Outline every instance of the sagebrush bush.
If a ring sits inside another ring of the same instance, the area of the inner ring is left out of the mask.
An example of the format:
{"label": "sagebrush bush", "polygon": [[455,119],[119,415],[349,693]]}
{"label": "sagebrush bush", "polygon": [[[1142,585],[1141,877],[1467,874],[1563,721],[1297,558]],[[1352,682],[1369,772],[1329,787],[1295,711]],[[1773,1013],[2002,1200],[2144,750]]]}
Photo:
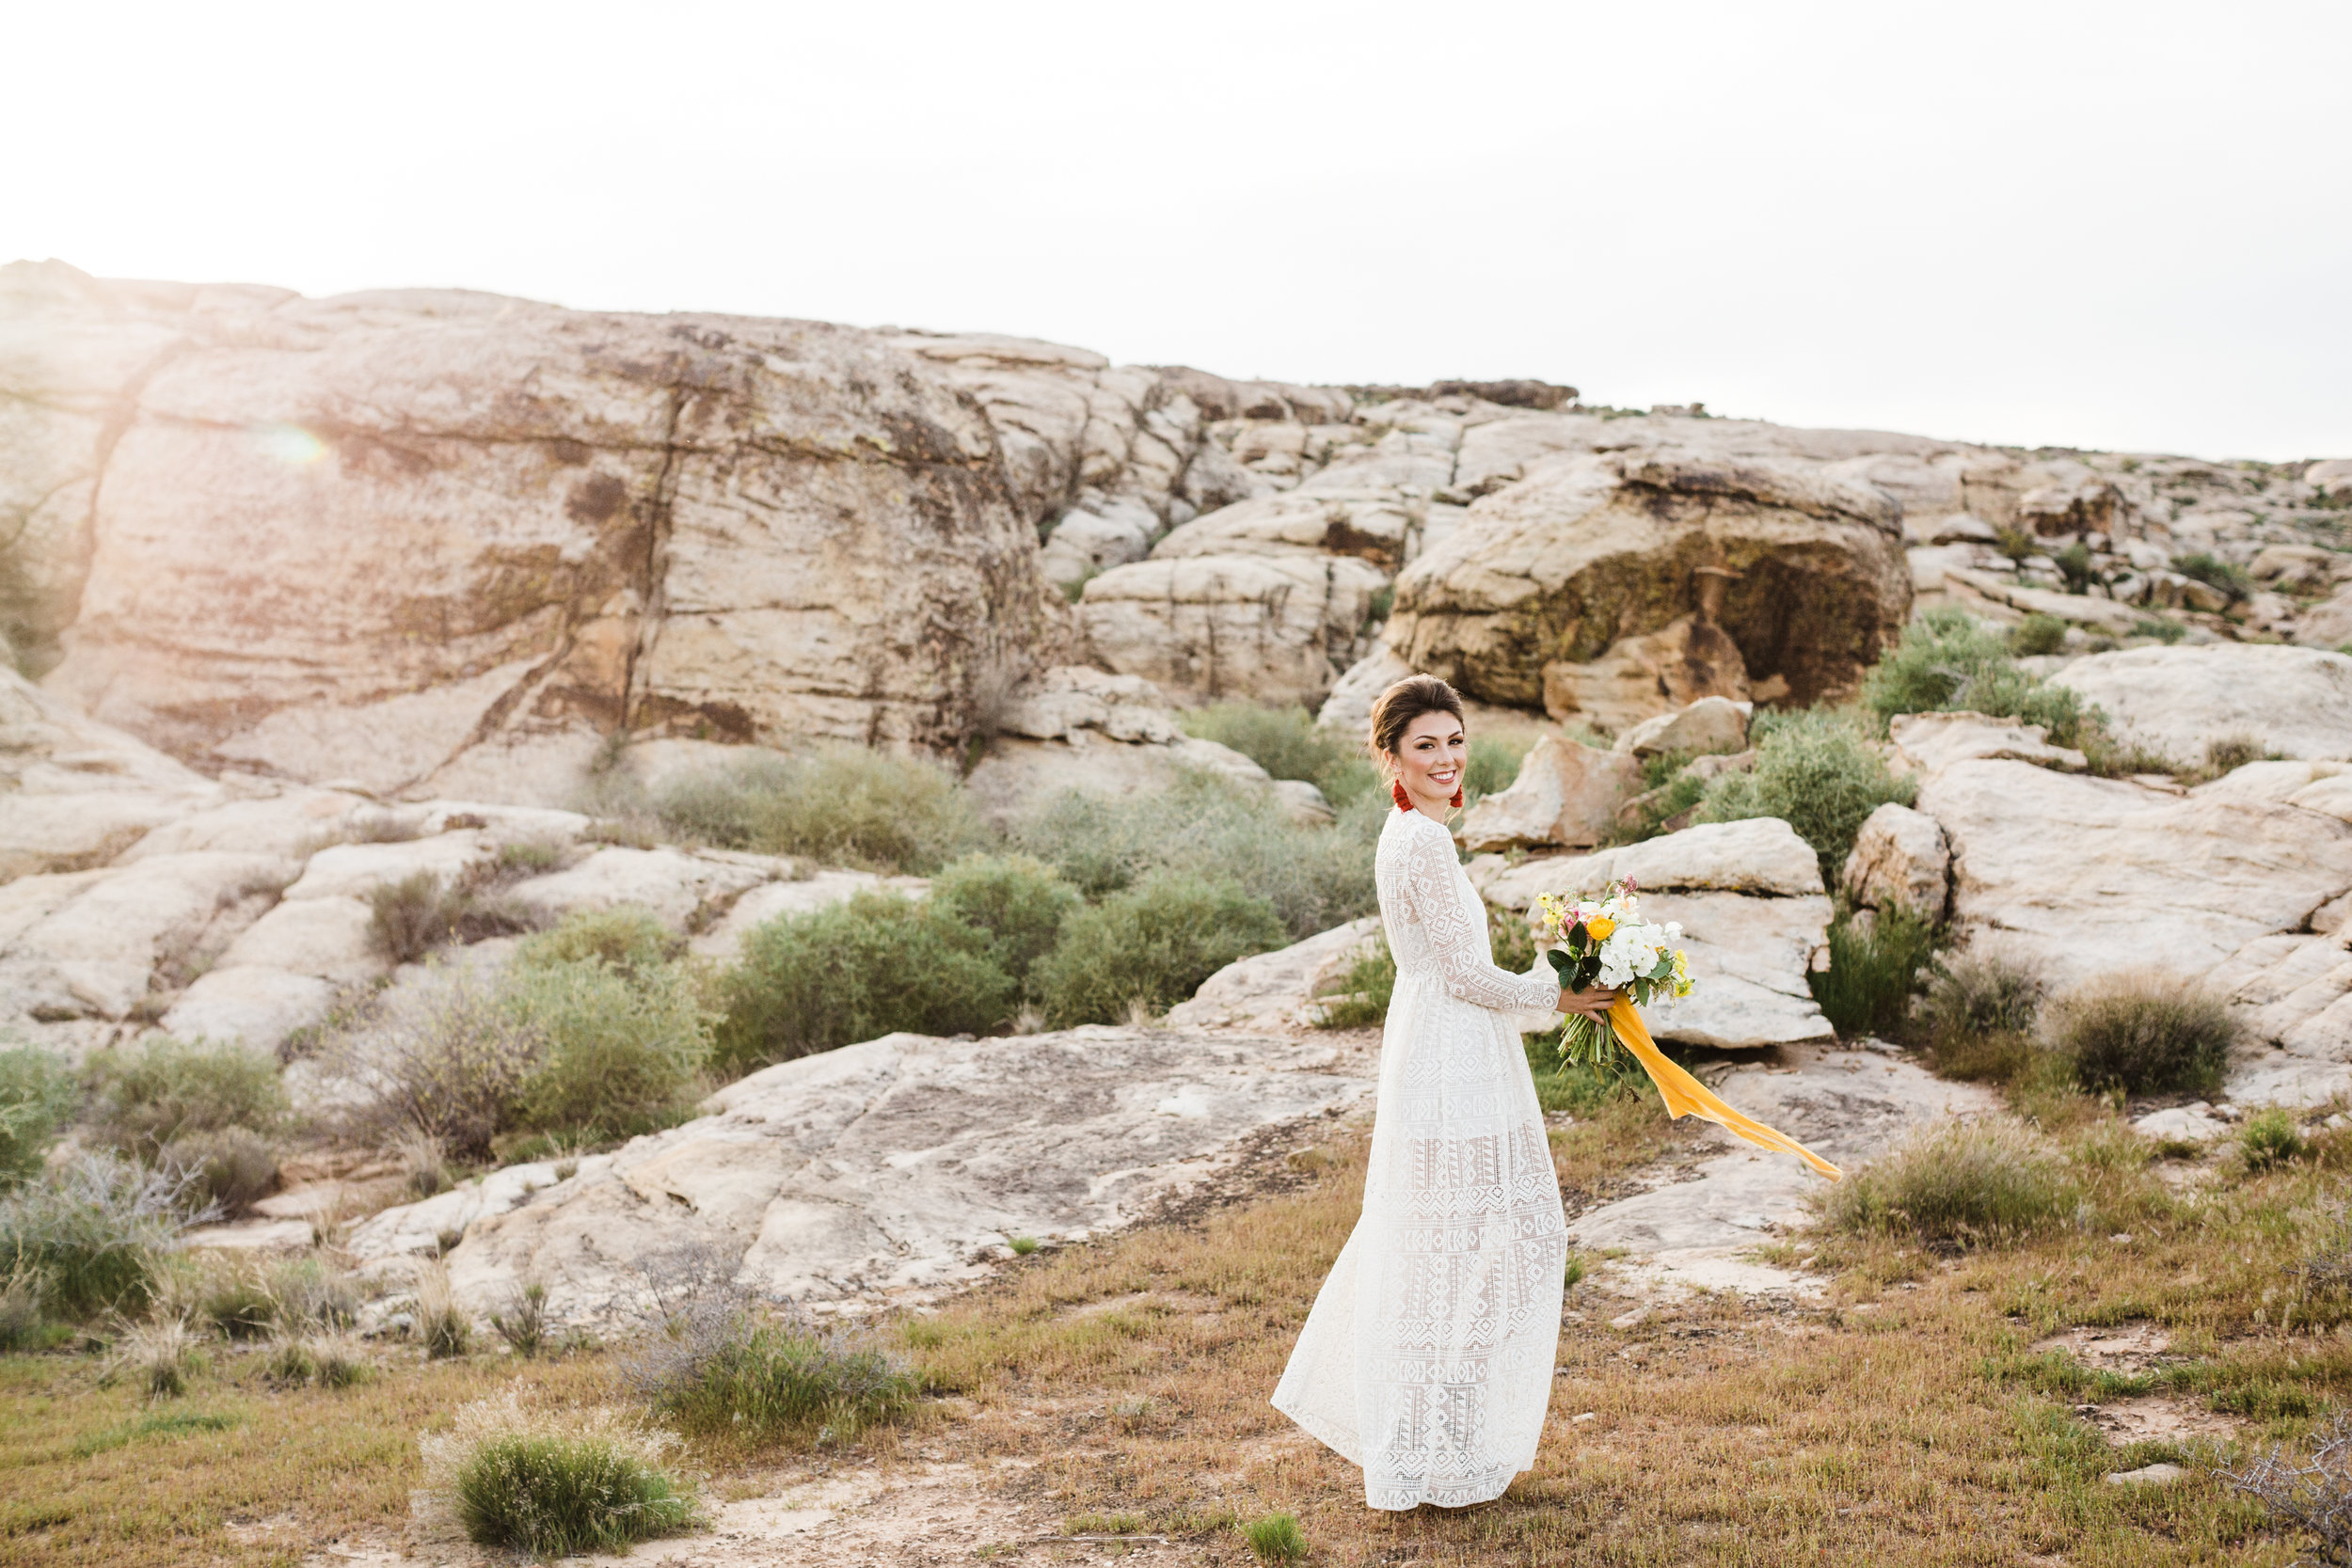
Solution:
{"label": "sagebrush bush", "polygon": [[651,809],[670,830],[688,838],[765,853],[809,857],[823,863],[925,876],[967,851],[986,847],[989,835],[960,780],[947,768],[928,760],[843,745],[821,745],[789,755],[759,751],[714,768],[671,782],[653,793]]}
{"label": "sagebrush bush", "polygon": [[47,1277],[43,1271],[21,1259],[0,1270],[0,1353],[29,1352],[47,1348],[53,1338],[43,1310],[47,1291]]}
{"label": "sagebrush bush", "polygon": [[2195,552],[2175,558],[2171,563],[2172,569],[2218,591],[2233,604],[2249,598],[2253,591],[2253,581],[2246,568],[2207,552]]}
{"label": "sagebrush bush", "polygon": [[1353,1028],[1382,1024],[1392,999],[1397,972],[1394,957],[1383,934],[1375,936],[1338,979],[1329,994],[1320,1000],[1316,1022],[1322,1028]]}
{"label": "sagebrush bush", "polygon": [[643,1429],[607,1410],[542,1410],[510,1391],[459,1409],[448,1433],[421,1439],[427,1484],[474,1542],[547,1560],[590,1552],[624,1552],[636,1542],[683,1531],[700,1521],[704,1513],[692,1484],[670,1467],[675,1438]]}
{"label": "sagebrush bush", "polygon": [[107,1152],[90,1152],[0,1196],[0,1258],[39,1272],[49,1308],[77,1321],[109,1309],[134,1310],[150,1299],[163,1263],[183,1230],[218,1212],[191,1199],[192,1180],[184,1174],[155,1170]]}
{"label": "sagebrush bush", "polygon": [[1273,905],[1295,941],[1370,912],[1377,905],[1371,863],[1389,803],[1374,791],[1344,807],[1332,826],[1301,826],[1270,807],[1262,791],[1207,772],[1191,772],[1159,794],[1116,800],[1073,791],[1048,801],[1009,830],[1014,847],[1056,867],[1084,896],[1094,900],[1127,888],[1154,869],[1229,879]]}
{"label": "sagebrush bush", "polygon": [[1807,976],[1814,997],[1841,1038],[1869,1034],[1899,1040],[1907,1033],[1911,1003],[1919,973],[1932,955],[1935,932],[1931,922],[1906,907],[1895,906],[1875,911],[1869,920],[1851,915],[1834,922],[1828,932],[1830,969]]}
{"label": "sagebrush bush", "polygon": [[72,1116],[78,1096],[73,1073],[59,1054],[33,1044],[0,1046],[0,1192],[38,1174],[61,1125]]}
{"label": "sagebrush bush", "polygon": [[989,939],[993,959],[1017,985],[1025,986],[1034,964],[1056,945],[1063,921],[1083,903],[1077,893],[1054,868],[1030,856],[1014,854],[970,855],[948,865],[932,879],[930,895],[933,904]]}
{"label": "sagebrush bush", "polygon": [[1817,852],[1825,884],[1834,886],[1865,820],[1878,806],[1892,801],[1909,806],[1916,798],[1917,781],[1894,775],[1863,723],[1852,714],[1832,710],[1812,710],[1783,717],[1757,740],[1756,764],[1750,771],[1724,773],[1708,783],[1699,813],[1702,821],[1721,822],[1757,817],[1783,818]]}
{"label": "sagebrush bush", "polygon": [[1461,786],[1468,799],[1502,792],[1515,782],[1530,747],[1494,736],[1473,735],[1470,737],[1469,750]]}
{"label": "sagebrush bush", "polygon": [[638,1397],[691,1433],[733,1435],[760,1442],[794,1435],[838,1441],[871,1424],[898,1419],[914,1409],[919,1386],[912,1365],[865,1331],[819,1323],[803,1315],[771,1316],[735,1292],[720,1291],[696,1298],[624,1365],[624,1375]]}
{"label": "sagebrush bush", "polygon": [[1228,700],[1180,714],[1181,726],[1191,736],[1222,744],[1251,758],[1274,778],[1321,783],[1328,771],[1360,752],[1336,732],[1316,725],[1311,715],[1302,706],[1273,706]]}
{"label": "sagebrush bush", "polygon": [[353,1115],[363,1130],[387,1143],[409,1129],[428,1135],[449,1155],[476,1161],[489,1156],[495,1137],[515,1121],[524,1086],[546,1054],[546,1037],[509,1004],[499,982],[471,964],[432,964],[423,974],[373,997],[325,1043],[324,1053],[333,1072],[355,1089]]}
{"label": "sagebrush bush", "polygon": [[2061,997],[2050,1008],[2052,1042],[2066,1055],[2081,1086],[2094,1092],[2119,1088],[2128,1093],[2188,1091],[2211,1094],[2219,1088],[2239,1029],[2226,1003],[2188,980],[2155,971],[2105,976]]}
{"label": "sagebrush bush", "polygon": [[458,939],[458,923],[464,908],[462,897],[445,887],[437,873],[421,869],[398,881],[377,885],[370,894],[371,917],[370,933],[378,950],[394,964],[417,962],[435,948]]}
{"label": "sagebrush bush", "polygon": [[520,968],[539,968],[596,959],[628,976],[657,969],[685,957],[687,939],[668,928],[654,912],[640,906],[625,904],[602,910],[574,911],[549,929],[526,938],[516,946],[516,962]]}
{"label": "sagebrush bush", "polygon": [[2017,1120],[2005,1118],[1940,1122],[1821,1192],[1814,1200],[1820,1221],[1830,1229],[1857,1235],[1900,1234],[1933,1245],[1976,1245],[2013,1241],[2071,1217],[2080,1192],[2058,1150]]}
{"label": "sagebrush bush", "polygon": [[2066,625],[2057,617],[2041,613],[2031,613],[2009,631],[2009,647],[2014,654],[2026,657],[2055,655],[2063,649]]}
{"label": "sagebrush bush", "polygon": [[1232,880],[1166,870],[1150,873],[1135,885],[1073,915],[1062,927],[1061,942],[1036,970],[1037,987],[1048,1022],[1057,1027],[1120,1022],[1137,1002],[1156,1013],[1189,996],[1211,974],[1242,957],[1281,946],[1289,937],[1273,905]]}
{"label": "sagebrush bush", "polygon": [[1926,610],[1907,626],[1899,644],[1885,653],[1864,679],[1861,701],[1876,717],[1882,732],[1889,720],[1900,714],[1967,709],[2043,725],[2053,745],[2076,746],[2092,713],[2071,688],[2040,683],[2015,667],[2009,639],[1954,606]]}
{"label": "sagebrush bush", "polygon": [[290,1107],[277,1061],[231,1040],[183,1041],[157,1035],[143,1044],[93,1053],[84,1068],[91,1094],[89,1118],[93,1134],[119,1152],[151,1158],[165,1146],[192,1135],[237,1128],[267,1135],[283,1124]]}
{"label": "sagebrush bush", "polygon": [[2249,1170],[2265,1171],[2306,1158],[2312,1153],[2312,1145],[2302,1134],[2298,1118],[2289,1110],[2272,1106],[2246,1118],[2238,1130],[2237,1140],[2240,1157]]}
{"label": "sagebrush bush", "polygon": [[516,966],[501,986],[503,1004],[542,1046],[517,1089],[515,1119],[528,1128],[578,1130],[612,1137],[639,1132],[674,1121],[712,1053],[715,1015],[705,1008],[701,984],[683,965],[657,962],[630,973],[592,957]]}
{"label": "sagebrush bush", "polygon": [[230,1127],[184,1133],[165,1144],[154,1158],[160,1165],[187,1172],[193,1179],[193,1190],[229,1214],[241,1212],[274,1190],[278,1184],[278,1150],[272,1141],[244,1126]]}
{"label": "sagebrush bush", "polygon": [[2009,1081],[2017,1077],[2038,1054],[2033,1035],[2048,989],[2038,968],[2016,955],[1988,948],[1946,954],[1935,964],[1915,1021],[1925,1038],[1932,1066],[1941,1076],[1963,1081]]}
{"label": "sagebrush bush", "polygon": [[717,1032],[719,1056],[731,1069],[741,1070],[903,1030],[938,1036],[984,1032],[1010,1018],[1021,989],[996,959],[993,937],[965,924],[945,907],[887,893],[865,892],[826,910],[768,922],[746,937],[739,963],[723,976],[718,989],[724,1013]]}

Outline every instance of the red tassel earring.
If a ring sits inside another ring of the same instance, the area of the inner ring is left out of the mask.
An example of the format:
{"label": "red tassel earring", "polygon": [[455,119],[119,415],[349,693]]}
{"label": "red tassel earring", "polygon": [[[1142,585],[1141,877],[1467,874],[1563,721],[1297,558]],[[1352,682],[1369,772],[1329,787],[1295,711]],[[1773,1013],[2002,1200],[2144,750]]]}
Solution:
{"label": "red tassel earring", "polygon": [[1392,783],[1391,794],[1400,811],[1409,811],[1413,809],[1413,803],[1402,782],[1399,780]]}
{"label": "red tassel earring", "polygon": [[1462,789],[1458,786],[1450,799],[1450,805],[1454,808],[1461,808],[1464,804],[1464,795]]}

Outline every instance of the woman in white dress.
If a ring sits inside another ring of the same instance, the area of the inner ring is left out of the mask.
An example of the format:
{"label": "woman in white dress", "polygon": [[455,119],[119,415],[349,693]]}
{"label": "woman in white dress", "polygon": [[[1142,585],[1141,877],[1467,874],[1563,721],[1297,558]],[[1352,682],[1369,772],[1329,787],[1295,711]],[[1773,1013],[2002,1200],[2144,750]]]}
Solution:
{"label": "woman in white dress", "polygon": [[1599,1017],[1616,998],[1612,990],[1565,994],[1549,971],[1516,975],[1493,964],[1484,905],[1460,867],[1444,817],[1457,804],[1467,751],[1460,699],[1442,680],[1417,675],[1390,687],[1374,709],[1371,738],[1400,808],[1387,819],[1375,858],[1379,903],[1398,974],[1384,1032],[1375,1119],[1361,1216],[1319,1294],[1272,1402],[1311,1434],[1362,1468],[1367,1504],[1386,1511],[1491,1501],[1534,1462],[1550,1396],[1560,1326],[1566,1245],[1562,1204],[1543,1117],[1519,1034],[1522,1015],[1568,1009]]}

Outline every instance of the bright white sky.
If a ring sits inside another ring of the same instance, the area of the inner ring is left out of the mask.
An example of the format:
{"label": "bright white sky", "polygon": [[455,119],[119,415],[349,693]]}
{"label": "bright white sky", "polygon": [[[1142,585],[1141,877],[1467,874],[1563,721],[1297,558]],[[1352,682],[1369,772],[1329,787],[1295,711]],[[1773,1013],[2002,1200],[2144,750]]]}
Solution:
{"label": "bright white sky", "polygon": [[1463,4],[932,4],[664,3],[83,6],[19,0],[8,18],[0,259],[56,256],[99,275],[276,282],[316,294],[381,286],[459,285],[594,308],[713,310],[1011,332],[1088,345],[1120,359],[1315,382],[1538,375],[1619,405],[1702,400],[1718,412],[1982,439],[2282,458],[2352,454],[2352,7],[2340,0],[2047,0]]}

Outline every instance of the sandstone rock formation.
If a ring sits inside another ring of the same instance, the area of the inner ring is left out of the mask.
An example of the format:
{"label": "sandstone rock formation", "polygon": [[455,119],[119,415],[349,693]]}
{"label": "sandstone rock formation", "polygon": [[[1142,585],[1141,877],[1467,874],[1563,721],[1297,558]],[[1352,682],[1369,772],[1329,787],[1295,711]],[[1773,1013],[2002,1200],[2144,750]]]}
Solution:
{"label": "sandstone rock formation", "polygon": [[1896,766],[1915,771],[1935,771],[1961,760],[2004,758],[2079,772],[2087,767],[2087,759],[2079,751],[2049,745],[2044,727],[1963,710],[1896,716],[1888,725]]}
{"label": "sandstone rock formation", "polygon": [[1640,758],[1680,752],[1695,756],[1739,752],[1747,748],[1749,706],[1719,696],[1705,697],[1676,712],[1661,714],[1632,727],[1617,737],[1614,750]]}
{"label": "sandstone rock formation", "polygon": [[1590,894],[1619,878],[1633,877],[1641,890],[1643,912],[1650,919],[1682,923],[1695,988],[1692,995],[1673,1006],[1647,1009],[1648,1027],[1658,1038],[1728,1049],[1830,1040],[1835,1035],[1812,997],[1806,975],[1824,950],[1832,910],[1814,853],[1783,820],[1762,818],[1696,827],[1641,843],[1585,855],[1532,859],[1513,867],[1501,855],[1482,856],[1469,865],[1470,879],[1492,907],[1526,911],[1539,894]]}
{"label": "sandstone rock formation", "polygon": [[1580,847],[1599,844],[1613,832],[1620,806],[1642,788],[1643,771],[1635,757],[1623,752],[1606,752],[1552,736],[1545,736],[1528,752],[1512,785],[1471,805],[1455,832],[1463,848],[1477,853],[1534,846]]}
{"label": "sandstone rock formation", "polygon": [[2145,647],[2096,655],[2072,662],[2053,678],[2103,708],[2121,735],[2190,764],[2201,760],[2207,742],[2233,736],[2249,736],[2265,749],[2289,757],[2352,759],[2352,656],[2306,648],[2216,643],[2203,646]]}
{"label": "sandstone rock formation", "polygon": [[1934,924],[1943,922],[1947,908],[1950,850],[1942,829],[1932,817],[1891,800],[1879,806],[1865,820],[1841,875],[1842,885],[1855,905],[1873,909],[1904,908]]}

